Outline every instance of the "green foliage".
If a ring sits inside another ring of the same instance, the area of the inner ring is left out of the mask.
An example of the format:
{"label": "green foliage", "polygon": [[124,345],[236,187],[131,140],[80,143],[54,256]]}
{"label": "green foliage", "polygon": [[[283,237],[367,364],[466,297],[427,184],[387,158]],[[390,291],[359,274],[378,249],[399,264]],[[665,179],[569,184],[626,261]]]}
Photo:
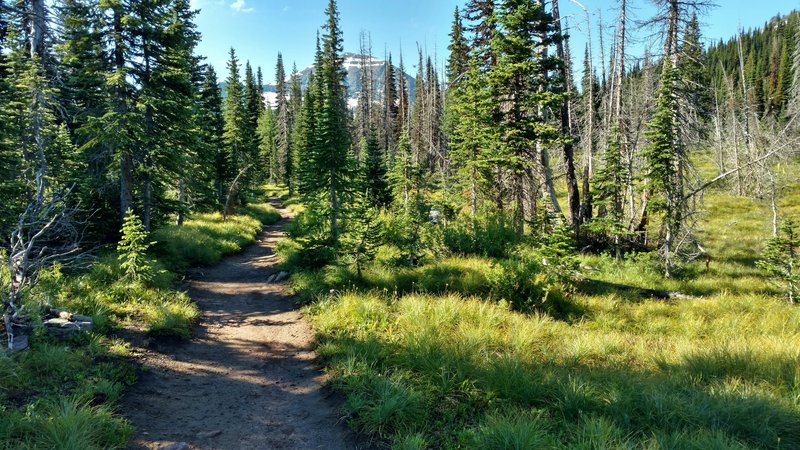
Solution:
{"label": "green foliage", "polygon": [[577,250],[572,236],[570,227],[562,224],[555,227],[551,233],[547,234],[539,248],[539,253],[541,253],[545,271],[551,284],[558,285],[570,291],[579,276],[580,263],[577,255]]}
{"label": "green foliage", "polygon": [[[3,448],[62,449],[94,449],[117,448],[125,446],[133,430],[127,422],[115,414],[111,405],[103,403],[117,401],[122,386],[133,382],[133,368],[107,351],[112,343],[101,338],[66,344],[50,343],[35,337],[31,349],[12,357],[0,356],[0,438]],[[20,399],[37,398],[26,406],[20,407]]]}
{"label": "green foliage", "polygon": [[121,238],[117,246],[124,280],[131,282],[146,282],[151,280],[154,275],[153,262],[147,257],[147,250],[154,244],[148,241],[148,234],[138,216],[130,209],[126,212],[121,233]]}
{"label": "green foliage", "polygon": [[502,214],[486,214],[471,219],[464,217],[458,217],[455,221],[447,223],[443,230],[443,243],[453,253],[464,255],[476,255],[497,258],[506,257],[511,249],[523,240],[515,229],[513,223]]}
{"label": "green foliage", "polygon": [[[616,302],[605,299],[591,300],[592,313],[576,321],[564,322],[537,315],[522,315],[475,298],[347,292],[318,302],[307,309],[319,337],[318,353],[327,363],[333,387],[345,394],[348,417],[364,432],[396,442],[425,442],[429,447],[506,448],[767,448],[800,446],[796,433],[800,412],[793,399],[796,389],[794,351],[790,343],[800,331],[797,310],[775,302],[764,306],[754,299],[733,299],[719,296],[690,304],[666,304],[660,301]],[[759,331],[744,336],[740,327]]]}
{"label": "green foliage", "polygon": [[364,266],[374,260],[378,248],[383,242],[383,232],[378,210],[368,204],[373,200],[368,190],[352,210],[352,216],[347,223],[347,229],[342,238],[341,249],[346,261],[355,267],[358,278],[362,278]]}
{"label": "green foliage", "polygon": [[196,320],[199,314],[197,306],[187,298],[183,298],[176,301],[170,301],[154,305],[154,307],[147,312],[148,332],[153,335],[158,336],[169,336],[183,339],[187,339],[191,337],[191,326]]}
{"label": "green foliage", "polygon": [[239,210],[245,214],[228,217],[226,221],[220,213],[199,214],[192,216],[181,226],[170,225],[162,227],[152,233],[153,238],[159,242],[153,249],[170,270],[181,271],[194,266],[209,266],[218,262],[223,256],[235,253],[254,242],[263,225],[273,223],[280,219],[280,214],[269,204],[252,204]]}
{"label": "green foliage", "polygon": [[800,289],[800,237],[797,224],[791,219],[787,219],[781,224],[778,235],[767,241],[761,260],[757,262],[757,266],[779,287],[790,303],[795,303]]}

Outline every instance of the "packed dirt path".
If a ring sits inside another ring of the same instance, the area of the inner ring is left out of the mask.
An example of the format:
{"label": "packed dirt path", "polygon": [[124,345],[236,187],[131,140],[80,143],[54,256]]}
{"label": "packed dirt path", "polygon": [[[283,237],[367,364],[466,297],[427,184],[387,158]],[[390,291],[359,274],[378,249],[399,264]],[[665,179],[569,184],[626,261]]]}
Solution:
{"label": "packed dirt path", "polygon": [[137,383],[127,392],[121,410],[137,430],[130,449],[342,449],[355,447],[346,427],[337,420],[336,407],[321,388],[321,378],[313,350],[313,332],[298,310],[292,297],[287,295],[285,283],[267,283],[268,276],[277,272],[274,244],[284,236],[283,228],[290,218],[287,210],[279,209],[284,218],[281,222],[265,228],[256,243],[238,255],[227,258],[215,267],[191,272],[188,293],[201,310],[201,318],[190,342],[152,345],[139,355],[145,368]]}

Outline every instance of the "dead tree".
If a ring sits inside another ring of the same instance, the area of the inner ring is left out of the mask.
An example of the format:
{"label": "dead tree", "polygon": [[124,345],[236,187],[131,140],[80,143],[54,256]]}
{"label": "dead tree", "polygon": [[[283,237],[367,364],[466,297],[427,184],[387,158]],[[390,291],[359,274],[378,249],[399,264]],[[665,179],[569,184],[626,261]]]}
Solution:
{"label": "dead tree", "polygon": [[9,276],[8,296],[4,303],[4,322],[8,340],[7,348],[11,353],[27,346],[24,337],[18,340],[15,331],[24,328],[29,320],[23,304],[24,297],[37,284],[40,272],[56,262],[67,263],[75,262],[82,254],[80,245],[83,232],[75,218],[80,209],[72,203],[70,198],[71,190],[49,192],[45,190],[43,176],[37,176],[37,194],[19,218],[16,228],[11,234],[9,251],[6,263]]}

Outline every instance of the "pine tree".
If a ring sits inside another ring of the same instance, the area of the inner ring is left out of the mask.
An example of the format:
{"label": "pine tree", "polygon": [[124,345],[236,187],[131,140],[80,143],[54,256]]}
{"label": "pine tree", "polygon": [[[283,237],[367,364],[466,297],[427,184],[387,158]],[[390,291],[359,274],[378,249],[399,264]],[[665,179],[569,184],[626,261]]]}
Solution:
{"label": "pine tree", "polygon": [[800,293],[800,256],[800,236],[797,223],[791,219],[787,219],[781,225],[778,235],[767,241],[761,260],[757,262],[757,266],[782,290],[790,303],[795,304]]}
{"label": "pine tree", "polygon": [[226,174],[226,181],[225,191],[226,193],[231,182],[242,171],[246,172],[253,163],[251,151],[249,147],[252,139],[247,133],[249,126],[248,112],[244,100],[244,88],[239,77],[239,65],[235,50],[231,47],[228,68],[229,73],[226,82],[226,95],[223,107],[224,130],[223,135],[223,141],[227,155],[226,159],[230,161],[231,171]]}
{"label": "pine tree", "polygon": [[288,100],[288,93],[286,87],[286,77],[282,55],[279,52],[276,67],[276,89],[277,103],[275,112],[276,132],[276,140],[277,164],[280,169],[276,171],[276,181],[286,183],[289,187],[290,191],[293,191],[292,180],[292,172],[293,164],[291,150],[291,119]]}
{"label": "pine tree", "polygon": [[373,128],[362,144],[363,166],[364,191],[366,196],[366,201],[371,205],[377,207],[387,207],[391,200],[391,194],[387,180],[387,175],[386,156],[380,145],[378,138],[377,133]]}
{"label": "pine tree", "polygon": [[336,0],[330,0],[325,12],[327,16],[322,42],[320,63],[317,67],[317,75],[321,88],[319,94],[318,107],[315,113],[315,127],[316,137],[320,142],[312,156],[317,175],[312,186],[313,190],[325,194],[324,208],[329,222],[329,237],[336,247],[341,231],[340,217],[342,209],[346,207],[349,183],[352,176],[352,163],[349,152],[350,146],[350,138],[348,128],[348,113],[346,103],[345,71],[343,67],[342,46],[342,32],[339,26],[339,15]]}
{"label": "pine tree", "polygon": [[209,170],[209,176],[213,177],[213,187],[215,195],[215,201],[211,202],[221,208],[225,200],[225,183],[233,177],[230,156],[223,145],[224,123],[222,108],[223,100],[216,73],[212,65],[207,65],[199,91],[199,104],[200,123],[204,124],[200,128],[204,133],[203,141],[208,148],[208,160],[205,167],[214,169]]}

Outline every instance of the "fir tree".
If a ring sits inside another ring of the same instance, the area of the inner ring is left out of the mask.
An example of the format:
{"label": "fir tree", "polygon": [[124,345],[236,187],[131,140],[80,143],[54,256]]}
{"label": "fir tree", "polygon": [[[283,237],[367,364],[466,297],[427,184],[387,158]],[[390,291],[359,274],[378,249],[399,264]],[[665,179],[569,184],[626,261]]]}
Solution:
{"label": "fir tree", "polygon": [[387,177],[386,156],[379,143],[377,134],[375,130],[371,130],[368,136],[362,144],[363,166],[364,191],[366,196],[366,201],[371,205],[377,207],[387,207],[391,200],[391,193],[387,181]]}
{"label": "fir tree", "polygon": [[276,93],[277,103],[275,111],[276,135],[276,141],[277,163],[279,168],[275,173],[277,177],[276,181],[286,183],[289,187],[290,191],[293,191],[292,180],[292,172],[293,164],[291,150],[291,119],[288,100],[288,93],[286,87],[286,77],[282,54],[279,53],[276,66]]}
{"label": "fir tree", "polygon": [[154,274],[154,268],[152,262],[147,255],[147,250],[154,244],[148,241],[148,234],[139,217],[134,214],[132,210],[127,210],[121,231],[121,238],[117,246],[118,257],[120,262],[120,266],[123,271],[123,279],[129,282],[147,282],[151,280]]}
{"label": "fir tree", "polygon": [[245,170],[253,163],[249,146],[252,139],[247,133],[249,126],[248,112],[244,100],[244,88],[239,77],[239,65],[235,50],[231,47],[228,68],[229,73],[226,82],[226,95],[223,107],[223,118],[224,122],[223,143],[227,154],[226,159],[230,161],[231,171],[227,174],[225,193],[230,184],[240,171]]}
{"label": "fir tree", "polygon": [[469,61],[469,50],[464,33],[463,23],[458,8],[456,6],[454,14],[453,22],[450,34],[450,43],[448,47],[450,54],[448,58],[447,69],[447,80],[448,86],[452,86],[456,83],[458,79],[464,75],[467,69]]}
{"label": "fir tree", "polygon": [[790,303],[795,303],[800,292],[800,253],[800,237],[797,224],[791,219],[787,219],[781,225],[778,235],[767,241],[761,260],[757,262],[757,266],[781,289]]}
{"label": "fir tree", "polygon": [[324,27],[320,59],[316,67],[319,86],[318,108],[314,111],[315,117],[315,138],[320,141],[315,147],[311,156],[316,174],[308,185],[313,191],[324,195],[324,207],[329,223],[329,235],[335,247],[342,230],[340,220],[342,210],[346,205],[353,165],[349,154],[350,142],[348,127],[348,113],[346,103],[345,72],[343,67],[342,46],[342,32],[339,26],[339,15],[336,0],[330,0],[326,9],[327,22]]}
{"label": "fir tree", "polygon": [[224,123],[222,108],[223,101],[214,66],[208,65],[205,70],[199,92],[199,111],[200,117],[199,121],[204,125],[200,128],[205,134],[203,141],[209,150],[206,154],[208,158],[206,167],[213,167],[209,175],[213,177],[213,185],[216,201],[211,203],[221,208],[224,203],[226,181],[233,178],[230,156],[223,145]]}

